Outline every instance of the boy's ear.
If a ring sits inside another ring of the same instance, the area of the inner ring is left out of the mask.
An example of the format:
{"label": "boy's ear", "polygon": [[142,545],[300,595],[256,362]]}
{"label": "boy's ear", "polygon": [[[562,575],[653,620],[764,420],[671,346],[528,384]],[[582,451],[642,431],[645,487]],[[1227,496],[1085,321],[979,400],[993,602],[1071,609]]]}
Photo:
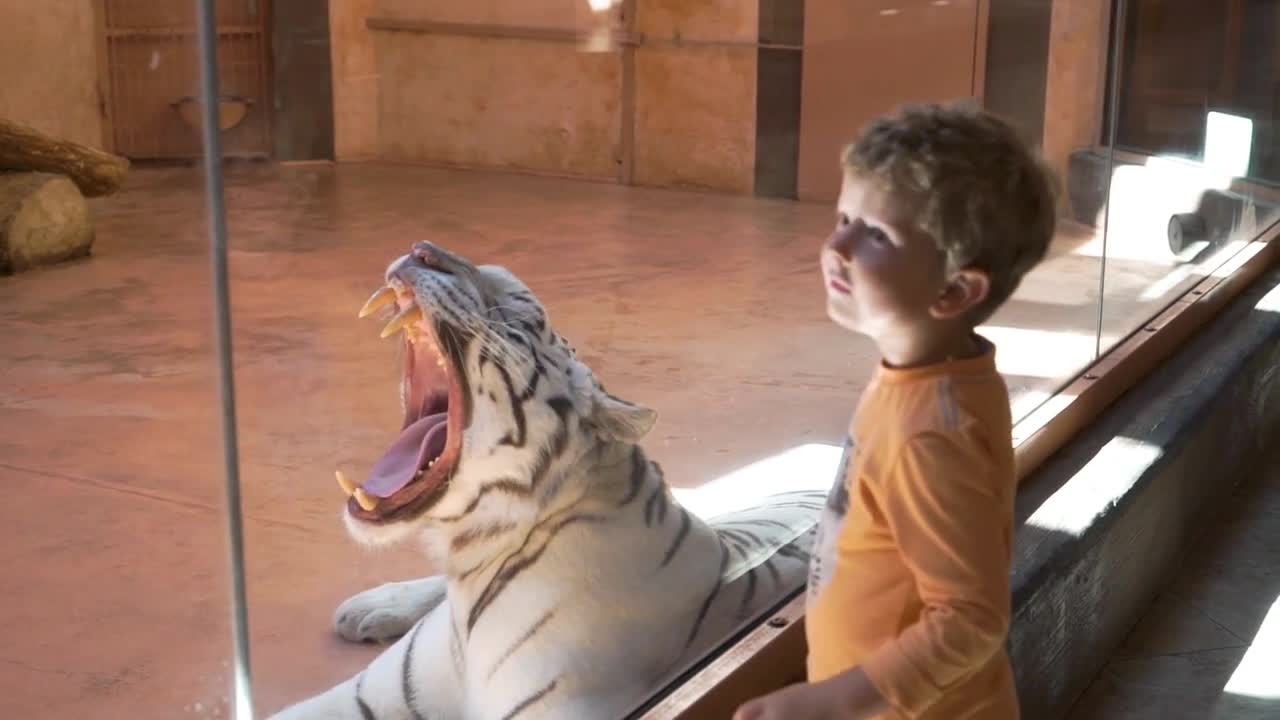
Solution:
{"label": "boy's ear", "polygon": [[950,319],[965,314],[985,301],[990,291],[990,279],[988,274],[980,269],[964,268],[952,274],[943,289],[930,308],[931,315],[936,319]]}

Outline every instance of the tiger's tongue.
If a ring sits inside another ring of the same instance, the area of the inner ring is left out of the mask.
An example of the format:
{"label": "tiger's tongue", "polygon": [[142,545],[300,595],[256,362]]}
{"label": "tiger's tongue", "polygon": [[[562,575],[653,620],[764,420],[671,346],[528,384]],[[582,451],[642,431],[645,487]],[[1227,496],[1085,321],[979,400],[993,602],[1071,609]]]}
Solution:
{"label": "tiger's tongue", "polygon": [[403,488],[411,482],[419,468],[424,466],[428,460],[438,457],[443,451],[447,436],[447,411],[433,415],[424,416],[404,429],[398,438],[374,465],[363,488],[369,494],[383,498],[389,497]]}

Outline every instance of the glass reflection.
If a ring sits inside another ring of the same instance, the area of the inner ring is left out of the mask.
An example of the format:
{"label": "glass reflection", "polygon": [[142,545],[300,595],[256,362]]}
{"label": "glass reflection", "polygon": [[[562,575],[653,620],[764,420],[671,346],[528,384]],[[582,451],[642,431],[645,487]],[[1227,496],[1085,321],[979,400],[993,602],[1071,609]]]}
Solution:
{"label": "glass reflection", "polygon": [[1278,9],[1274,3],[1127,0],[1116,8],[1117,40],[1111,60],[1114,107],[1109,109],[1109,141],[1114,159],[1105,211],[1107,221],[1105,295],[1101,342],[1104,349],[1138,328],[1258,237],[1276,218],[1280,150],[1272,130],[1277,118],[1275,75]]}

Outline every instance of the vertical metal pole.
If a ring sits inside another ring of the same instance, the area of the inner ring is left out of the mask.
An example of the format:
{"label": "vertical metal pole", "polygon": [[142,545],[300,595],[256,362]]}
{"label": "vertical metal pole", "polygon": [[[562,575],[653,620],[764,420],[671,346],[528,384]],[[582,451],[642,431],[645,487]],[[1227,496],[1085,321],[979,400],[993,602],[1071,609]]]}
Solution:
{"label": "vertical metal pole", "polygon": [[1104,89],[1108,93],[1110,118],[1103,118],[1109,121],[1107,132],[1107,163],[1103,196],[1106,208],[1103,221],[1099,283],[1099,300],[1097,316],[1097,330],[1095,336],[1095,360],[1101,356],[1102,335],[1105,329],[1107,253],[1113,206],[1112,185],[1115,168],[1115,149],[1120,119],[1120,83],[1123,77],[1125,27],[1127,20],[1127,9],[1125,0],[1116,0],[1110,43],[1108,50],[1111,71]]}
{"label": "vertical metal pole", "polygon": [[230,292],[227,267],[226,230],[219,122],[217,49],[214,0],[196,0],[202,106],[201,110],[206,188],[211,247],[217,348],[223,433],[227,527],[232,596],[234,671],[233,685],[234,719],[252,720],[253,716],[242,527],[231,327]]}

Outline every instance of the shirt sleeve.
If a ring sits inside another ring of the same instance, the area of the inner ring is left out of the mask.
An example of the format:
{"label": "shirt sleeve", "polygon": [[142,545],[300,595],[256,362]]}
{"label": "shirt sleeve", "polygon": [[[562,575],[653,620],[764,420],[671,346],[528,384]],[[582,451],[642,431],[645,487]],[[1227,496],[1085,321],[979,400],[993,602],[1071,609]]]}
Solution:
{"label": "shirt sleeve", "polygon": [[984,666],[1003,646],[1008,630],[1010,609],[1009,570],[1011,540],[1012,484],[999,477],[996,465],[976,448],[947,436],[932,434],[915,437],[905,446],[884,482],[880,502],[887,524],[914,579],[924,608],[919,619],[894,639],[879,647],[865,662],[862,669],[891,706],[908,718],[917,717],[936,702],[946,688]]}

